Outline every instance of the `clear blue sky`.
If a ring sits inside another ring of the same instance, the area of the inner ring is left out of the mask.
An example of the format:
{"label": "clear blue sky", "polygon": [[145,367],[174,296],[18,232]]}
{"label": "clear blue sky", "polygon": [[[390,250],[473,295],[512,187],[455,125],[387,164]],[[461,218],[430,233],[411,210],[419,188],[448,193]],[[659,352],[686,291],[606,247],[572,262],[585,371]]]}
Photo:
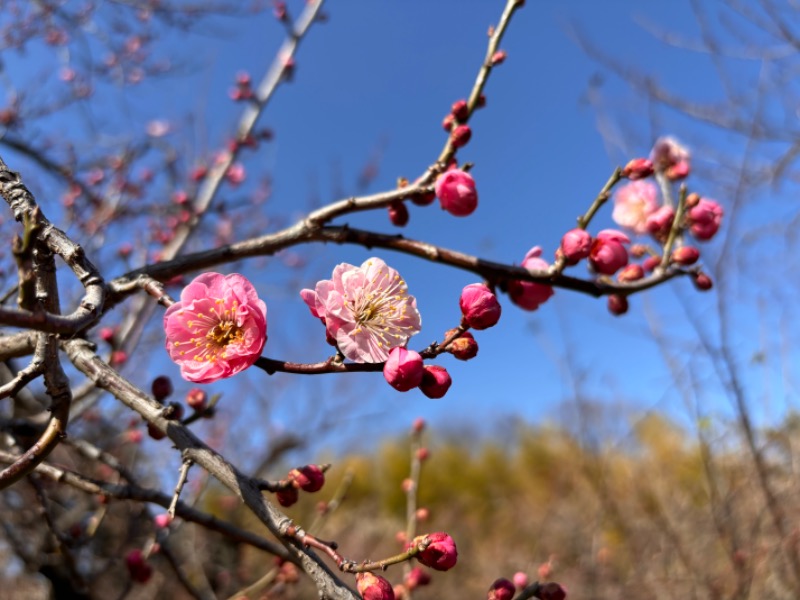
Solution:
{"label": "clear blue sky", "polygon": [[[350,216],[338,222],[403,235],[499,261],[519,261],[530,247],[541,244],[549,261],[563,232],[571,228],[617,164],[648,151],[654,136],[668,133],[691,139],[693,131],[684,119],[666,119],[663,132],[651,130],[645,107],[576,43],[574,26],[609,53],[700,99],[720,92],[709,63],[684,51],[667,48],[642,29],[639,18],[691,35],[697,32],[687,2],[641,3],[616,1],[529,2],[517,15],[503,43],[509,59],[493,73],[487,89],[488,107],[473,118],[473,140],[458,158],[473,163],[481,204],[473,216],[458,220],[433,207],[412,209],[410,225],[400,231],[389,224],[384,213]],[[295,81],[279,90],[261,122],[275,130],[275,141],[245,162],[254,179],[259,170],[273,177],[273,197],[260,210],[295,219],[317,198],[324,203],[355,192],[360,169],[379,152],[379,172],[367,191],[391,189],[398,176],[415,177],[437,156],[446,137],[439,124],[453,101],[467,96],[486,49],[486,30],[500,15],[501,1],[329,2],[329,22],[314,28],[299,50]],[[525,313],[503,298],[503,316],[497,328],[477,333],[480,355],[468,364],[443,358],[455,382],[445,399],[431,401],[415,390],[401,395],[388,387],[379,375],[352,377],[350,387],[331,375],[298,384],[286,374],[268,378],[256,369],[240,376],[245,390],[233,393],[233,383],[217,385],[228,393],[223,409],[232,421],[243,415],[250,424],[264,415],[262,402],[239,406],[237,393],[269,396],[274,418],[290,430],[302,406],[331,406],[331,397],[349,397],[336,428],[369,443],[385,432],[403,431],[415,416],[424,416],[438,426],[502,424],[508,415],[533,422],[561,419],[561,402],[572,393],[562,371],[565,358],[586,378],[584,388],[592,397],[675,413],[677,400],[656,346],[650,341],[644,314],[654,306],[667,309],[669,328],[681,328],[674,287],[695,300],[689,280],[681,280],[633,299],[627,317],[610,317],[604,302],[561,290],[535,313]],[[180,77],[149,82],[118,95],[120,103],[97,112],[107,135],[159,117],[177,124],[175,136],[192,133],[196,144],[215,147],[237,118],[239,108],[226,95],[237,70],[247,70],[258,80],[280,43],[283,32],[268,13],[253,19],[220,19],[204,27],[205,34],[174,37],[167,42],[182,58]],[[329,246],[304,249],[310,267],[300,276],[275,261],[249,261],[240,270],[258,283],[269,307],[269,340],[265,353],[272,358],[315,361],[328,356],[322,328],[311,318],[296,292],[327,276],[338,262],[359,263],[375,253],[362,248]],[[384,252],[381,256],[404,275],[423,315],[423,329],[410,346],[422,348],[458,322],[459,289],[476,279],[462,272]],[[604,76],[603,92],[631,115],[629,120],[603,121],[587,100],[588,83],[597,73]],[[637,131],[642,143],[625,148],[606,143],[609,129]],[[726,203],[712,181],[696,182],[699,190]],[[56,123],[66,136],[82,131],[77,121]],[[595,231],[612,225],[609,209],[596,220]],[[178,368],[159,360],[157,369],[178,379]],[[10,55],[7,59],[10,77],[25,77]],[[189,125],[184,117],[190,109],[200,125]],[[303,3],[289,1],[295,11]]]}

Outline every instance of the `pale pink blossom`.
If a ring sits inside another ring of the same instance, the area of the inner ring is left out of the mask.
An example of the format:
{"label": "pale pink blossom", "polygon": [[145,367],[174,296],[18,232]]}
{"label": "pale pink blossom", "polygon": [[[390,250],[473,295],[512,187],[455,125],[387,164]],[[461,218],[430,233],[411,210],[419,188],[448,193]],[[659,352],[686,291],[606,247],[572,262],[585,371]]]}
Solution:
{"label": "pale pink blossom", "polygon": [[647,218],[658,209],[657,188],[653,182],[645,180],[631,182],[621,187],[614,196],[614,207],[611,218],[619,225],[632,230],[639,235],[647,231],[646,224]]}
{"label": "pale pink blossom", "polygon": [[397,271],[378,258],[370,258],[359,267],[344,263],[335,266],[331,279],[318,282],[314,290],[307,289],[301,290],[301,296],[309,307],[313,315],[324,321],[329,339],[333,340],[345,357],[355,362],[370,363],[386,361],[392,348],[406,345],[409,338],[419,332],[421,327],[421,318],[416,306],[416,299],[408,293],[406,284]]}
{"label": "pale pink blossom", "polygon": [[251,366],[260,355],[267,338],[267,309],[265,303],[259,299],[252,284],[240,274],[223,275],[216,273],[204,273],[193,280],[181,293],[180,301],[168,308],[164,316],[167,349],[171,358],[180,366],[181,374],[186,380],[198,383],[208,383],[231,376]]}
{"label": "pale pink blossom", "polygon": [[[513,280],[508,283],[508,290],[509,296],[513,303],[522,308],[531,311],[536,310],[539,306],[550,298],[554,293],[552,287],[548,285],[526,281]],[[541,247],[535,245],[526,255],[521,265],[524,268],[532,270],[546,270],[550,267],[545,260],[540,258],[542,251]]]}

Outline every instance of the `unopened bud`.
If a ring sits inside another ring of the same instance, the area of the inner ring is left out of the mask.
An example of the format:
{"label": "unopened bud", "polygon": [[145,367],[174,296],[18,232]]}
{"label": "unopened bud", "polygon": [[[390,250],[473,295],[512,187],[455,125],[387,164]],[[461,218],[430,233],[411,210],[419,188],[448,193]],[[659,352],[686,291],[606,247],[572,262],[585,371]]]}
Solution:
{"label": "unopened bud", "polygon": [[671,260],[679,265],[686,266],[696,263],[699,258],[700,254],[699,250],[692,246],[683,246],[674,250],[671,256]]}
{"label": "unopened bud", "polygon": [[[459,360],[465,361],[474,358],[478,352],[478,344],[474,337],[469,331],[464,332],[447,346],[447,351]],[[447,338],[451,335],[452,329],[445,334]]]}
{"label": "unopened bud", "polygon": [[161,403],[173,393],[173,385],[170,378],[162,375],[155,378],[152,383],[151,390],[154,397],[157,402]]}
{"label": "unopened bud", "polygon": [[445,368],[437,365],[425,365],[421,383],[419,385],[420,390],[429,398],[434,399],[442,398],[447,392],[452,384],[452,380]]}
{"label": "unopened bud", "polygon": [[409,222],[409,212],[405,202],[401,201],[392,202],[388,207],[388,212],[390,221],[394,226],[403,227]]}
{"label": "unopened bud", "polygon": [[428,448],[424,447],[419,447],[416,452],[416,457],[420,462],[424,462],[429,458],[430,454]]}
{"label": "unopened bud", "polygon": [[460,122],[464,123],[469,115],[467,100],[461,100],[457,101],[453,104],[451,109],[451,113],[456,120]]}
{"label": "unopened bud", "polygon": [[494,326],[499,320],[501,313],[501,307],[494,292],[486,285],[482,283],[474,283],[463,287],[459,302],[465,324],[477,330],[482,330]]}
{"label": "unopened bud", "polygon": [[565,233],[561,240],[560,250],[567,264],[572,265],[576,264],[581,260],[589,256],[592,244],[592,239],[590,234],[583,229],[576,228]]}
{"label": "unopened bud", "polygon": [[199,388],[193,388],[187,392],[185,400],[187,405],[195,411],[200,411],[205,408],[207,400],[207,395],[205,391]]}
{"label": "unopened bud", "polygon": [[565,588],[559,584],[554,582],[548,582],[550,583],[541,584],[534,596],[540,600],[565,600],[567,597],[567,592]]}
{"label": "unopened bud", "polygon": [[430,574],[421,567],[418,566],[411,569],[406,575],[404,579],[404,583],[409,590],[413,590],[419,587],[424,586],[429,584],[431,580]]}
{"label": "unopened bud", "polygon": [[414,420],[412,427],[412,431],[418,434],[422,432],[426,427],[426,423],[424,419],[419,417]]}
{"label": "unopened bud", "polygon": [[649,159],[641,158],[630,160],[622,171],[622,176],[632,180],[637,180],[649,177],[654,173],[654,165]]}
{"label": "unopened bud", "polygon": [[465,124],[456,126],[452,131],[451,136],[451,142],[454,148],[460,148],[466,145],[470,141],[472,133],[471,132],[471,128]]}
{"label": "unopened bud", "polygon": [[447,132],[451,132],[452,129],[455,123],[455,118],[452,113],[448,113],[444,118],[442,122],[442,128]]}
{"label": "unopened bud", "polygon": [[510,581],[504,578],[500,578],[494,581],[487,592],[487,600],[511,600],[516,592],[515,585]]}
{"label": "unopened bud", "polygon": [[705,273],[700,272],[695,274],[693,278],[693,282],[696,288],[701,291],[707,291],[713,288],[713,282],[711,278]]}
{"label": "unopened bud", "polygon": [[152,575],[152,567],[147,563],[141,550],[136,549],[131,551],[126,555],[125,560],[127,569],[132,580],[137,583],[146,583]]}
{"label": "unopened bud", "polygon": [[357,588],[363,600],[395,600],[395,595],[392,586],[387,580],[382,577],[369,572],[356,573]]}
{"label": "unopened bud", "polygon": [[279,504],[284,507],[290,507],[298,501],[299,495],[297,488],[293,487],[287,487],[289,488],[282,489],[276,492],[276,498]]}
{"label": "unopened bud", "polygon": [[492,66],[496,66],[503,63],[507,56],[507,52],[503,50],[497,50],[493,55],[490,62]]}
{"label": "unopened bud", "polygon": [[643,278],[645,273],[643,267],[639,264],[635,263],[631,263],[618,272],[617,278],[620,283],[632,282]]}
{"label": "unopened bud", "polygon": [[415,546],[420,544],[425,540],[429,541],[427,547],[416,555],[417,560],[424,565],[437,570],[446,571],[455,566],[457,559],[457,549],[454,541],[451,536],[444,532],[438,532],[416,537],[412,542]]}
{"label": "unopened bud", "polygon": [[627,313],[629,306],[629,304],[626,296],[616,294],[608,295],[608,309],[611,314],[618,316]]}
{"label": "unopened bud", "polygon": [[387,360],[384,366],[383,373],[387,382],[398,391],[404,392],[419,386],[423,378],[423,360],[419,353],[414,351],[410,351],[402,347],[395,347],[391,351]]}
{"label": "unopened bud", "polygon": [[324,473],[320,467],[316,465],[308,465],[297,468],[291,470],[288,475],[288,479],[294,482],[294,485],[306,492],[312,493],[320,490],[323,486],[325,482],[325,478]]}

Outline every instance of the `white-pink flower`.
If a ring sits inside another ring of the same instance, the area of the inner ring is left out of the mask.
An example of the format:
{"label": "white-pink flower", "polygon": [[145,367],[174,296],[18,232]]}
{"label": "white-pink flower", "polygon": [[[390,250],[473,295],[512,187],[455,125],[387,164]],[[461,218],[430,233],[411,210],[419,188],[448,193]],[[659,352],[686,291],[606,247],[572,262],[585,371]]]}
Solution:
{"label": "white-pink flower", "polygon": [[647,232],[646,222],[648,217],[658,209],[658,192],[655,184],[647,180],[637,180],[620,187],[614,198],[614,207],[611,218],[619,225],[632,230],[639,235]]}
{"label": "white-pink flower", "polygon": [[307,289],[301,290],[301,296],[315,316],[322,319],[326,326],[329,339],[333,340],[346,358],[359,363],[372,363],[386,361],[392,348],[406,345],[409,338],[419,332],[421,327],[421,318],[416,306],[416,299],[408,293],[406,284],[397,271],[388,266],[380,258],[370,258],[359,267],[344,263],[335,266],[331,279],[318,282],[314,290]]}
{"label": "white-pink flower", "polygon": [[182,290],[180,301],[168,308],[164,316],[164,325],[166,333],[166,347],[170,356],[180,367],[182,376],[187,380],[197,383],[208,383],[231,376],[251,366],[260,355],[267,338],[266,304],[259,299],[252,284],[240,274],[222,275],[218,273],[203,273]]}

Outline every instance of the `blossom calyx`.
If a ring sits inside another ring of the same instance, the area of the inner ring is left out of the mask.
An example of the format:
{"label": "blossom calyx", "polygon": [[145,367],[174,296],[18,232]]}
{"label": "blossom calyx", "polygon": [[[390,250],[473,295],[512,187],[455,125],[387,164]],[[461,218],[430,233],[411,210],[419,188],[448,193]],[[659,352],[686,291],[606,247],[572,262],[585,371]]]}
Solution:
{"label": "blossom calyx", "polygon": [[442,398],[447,393],[453,381],[445,368],[437,365],[425,365],[421,381],[419,385],[420,390],[429,398],[434,399]]}
{"label": "blossom calyx", "polygon": [[451,169],[439,176],[435,184],[435,191],[443,209],[455,216],[469,216],[478,206],[478,196],[474,180],[470,174],[460,169]]}
{"label": "blossom calyx", "polygon": [[446,532],[437,532],[414,538],[412,545],[417,546],[427,544],[425,548],[416,555],[417,560],[424,565],[439,571],[446,571],[455,566],[457,559],[457,549],[454,541]]}
{"label": "blossom calyx", "polygon": [[482,283],[474,283],[463,287],[459,302],[464,322],[475,330],[482,330],[494,326],[499,320],[501,313],[501,307],[494,292],[486,285]]}
{"label": "blossom calyx", "polygon": [[383,373],[387,382],[398,391],[404,392],[419,386],[423,379],[424,367],[423,361],[420,354],[412,350],[408,350],[403,347],[397,347],[392,349],[384,366]]}
{"label": "blossom calyx", "polygon": [[382,577],[369,572],[356,573],[356,581],[358,591],[364,600],[395,600],[395,595],[392,586],[389,581]]}

